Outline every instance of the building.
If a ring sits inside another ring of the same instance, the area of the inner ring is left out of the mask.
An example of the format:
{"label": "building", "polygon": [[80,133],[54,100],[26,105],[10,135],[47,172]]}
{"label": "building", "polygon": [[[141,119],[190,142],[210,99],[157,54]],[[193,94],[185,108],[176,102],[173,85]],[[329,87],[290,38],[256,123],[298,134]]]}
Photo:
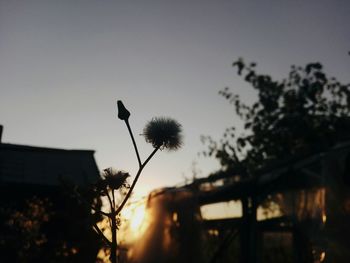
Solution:
{"label": "building", "polygon": [[[238,174],[218,173],[205,178],[194,179],[192,183],[179,187],[159,189],[149,195],[147,203],[147,211],[152,216],[148,223],[150,226],[132,249],[135,254],[136,262],[154,262],[155,257],[160,262],[194,262],[193,256],[196,262],[222,263],[227,262],[258,263],[322,263],[345,263],[350,262],[350,141],[340,143],[321,152],[316,152],[306,156],[293,158],[282,162],[278,161],[249,177]],[[206,218],[200,215],[200,208],[209,205],[226,205],[230,200],[239,205],[240,213],[224,218]]]}
{"label": "building", "polygon": [[89,224],[87,212],[72,195],[71,191],[67,184],[83,189],[99,179],[99,171],[93,155],[95,151],[89,150],[68,150],[2,143],[1,138],[3,127],[0,125],[0,205],[1,213],[0,252],[0,261],[7,262],[14,252],[20,255],[16,259],[11,258],[12,262],[21,262],[25,258],[27,262],[38,262],[38,256],[41,261],[58,262],[95,262],[97,247],[95,235]]}
{"label": "building", "polygon": [[[218,236],[218,247],[211,262],[230,262],[222,258],[230,252],[226,250],[234,249],[230,244],[236,242],[236,252],[240,262],[288,262],[309,263],[332,262],[350,262],[350,253],[348,247],[350,242],[350,172],[350,141],[337,144],[325,151],[274,164],[259,172],[253,177],[242,179],[233,175],[218,175],[196,180],[187,187],[196,189],[199,205],[213,204],[233,200],[240,201],[242,210],[241,217],[216,220],[203,220],[203,227]],[[275,211],[271,214],[267,213],[263,218],[258,218],[258,211],[268,211],[272,207]]]}

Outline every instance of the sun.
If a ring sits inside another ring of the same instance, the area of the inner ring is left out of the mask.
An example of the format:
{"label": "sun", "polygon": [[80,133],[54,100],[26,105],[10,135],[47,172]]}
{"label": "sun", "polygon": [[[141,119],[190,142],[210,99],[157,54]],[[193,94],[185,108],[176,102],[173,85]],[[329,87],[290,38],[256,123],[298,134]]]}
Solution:
{"label": "sun", "polygon": [[140,205],[135,208],[130,219],[130,225],[131,231],[135,232],[139,231],[145,218],[146,214],[146,212],[145,207]]}
{"label": "sun", "polygon": [[138,203],[130,205],[123,210],[121,215],[124,222],[122,225],[125,225],[125,228],[122,228],[122,233],[125,238],[127,238],[126,242],[131,241],[133,241],[139,238],[144,232],[147,227],[148,218],[148,214],[146,210],[146,206],[145,202],[138,202]]}

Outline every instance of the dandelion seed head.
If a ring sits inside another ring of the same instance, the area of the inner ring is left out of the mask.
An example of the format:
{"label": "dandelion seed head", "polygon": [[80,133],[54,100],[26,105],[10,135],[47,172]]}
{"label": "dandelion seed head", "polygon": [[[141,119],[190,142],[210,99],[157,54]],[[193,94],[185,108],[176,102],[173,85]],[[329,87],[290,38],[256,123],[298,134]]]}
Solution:
{"label": "dandelion seed head", "polygon": [[162,117],[156,117],[147,123],[143,131],[143,134],[145,137],[146,142],[151,143],[154,148],[166,149],[171,150],[175,150],[179,149],[182,145],[182,126],[175,120],[170,118]]}

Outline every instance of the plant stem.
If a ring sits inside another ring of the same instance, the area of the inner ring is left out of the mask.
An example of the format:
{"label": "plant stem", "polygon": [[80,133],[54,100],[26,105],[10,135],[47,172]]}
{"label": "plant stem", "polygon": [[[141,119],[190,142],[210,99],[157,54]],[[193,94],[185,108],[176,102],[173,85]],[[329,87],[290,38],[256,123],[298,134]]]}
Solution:
{"label": "plant stem", "polygon": [[107,197],[111,208],[111,213],[112,211],[113,203],[109,194],[108,193],[107,189],[105,192],[104,190],[104,192]]}
{"label": "plant stem", "polygon": [[112,242],[110,244],[111,254],[110,259],[112,263],[117,263],[117,230],[116,215],[115,217],[114,212],[113,210],[113,214],[111,218],[112,222],[111,227],[112,225]]}
{"label": "plant stem", "polygon": [[114,189],[112,189],[112,200],[113,204],[113,208],[114,210],[116,206],[115,205],[115,198]]}
{"label": "plant stem", "polygon": [[125,120],[126,125],[128,129],[130,136],[132,140],[132,141],[136,154],[139,166],[140,168],[142,165],[142,164],[138,150],[137,145],[134,138],[131,127],[130,126],[129,121],[127,120]]}
{"label": "plant stem", "polygon": [[108,217],[110,214],[100,210],[100,209],[95,208],[95,207],[92,206],[90,207],[95,213]]}
{"label": "plant stem", "polygon": [[110,259],[112,263],[117,263],[117,223],[116,218],[123,208],[127,202],[130,197],[135,186],[140,176],[142,171],[147,164],[159,149],[161,147],[156,147],[144,162],[142,164],[138,150],[128,119],[126,119],[125,122],[129,132],[135,151],[138,160],[139,168],[131,186],[119,207],[116,210],[115,203],[114,191],[112,189],[112,201],[108,193],[106,193],[110,203],[111,207],[111,213],[109,219],[111,220],[112,240],[109,244],[111,250],[111,254]]}
{"label": "plant stem", "polygon": [[132,184],[125,197],[123,201],[116,211],[115,212],[117,216],[121,211],[125,205],[127,201],[131,195],[132,192],[136,184],[143,169],[150,160],[159,149],[161,147],[158,147],[153,150],[153,151],[145,161],[140,167]]}
{"label": "plant stem", "polygon": [[93,227],[98,234],[105,243],[109,246],[111,245],[111,243],[108,239],[103,233],[94,221],[93,226]]}

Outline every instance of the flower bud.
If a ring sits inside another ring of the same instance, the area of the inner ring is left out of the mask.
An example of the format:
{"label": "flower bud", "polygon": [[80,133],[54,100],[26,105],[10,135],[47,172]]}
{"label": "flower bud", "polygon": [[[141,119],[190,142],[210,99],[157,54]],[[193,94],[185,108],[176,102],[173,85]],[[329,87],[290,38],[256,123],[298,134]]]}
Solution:
{"label": "flower bud", "polygon": [[119,100],[117,101],[118,113],[118,118],[122,120],[127,121],[130,115],[130,113],[125,107],[121,100]]}

